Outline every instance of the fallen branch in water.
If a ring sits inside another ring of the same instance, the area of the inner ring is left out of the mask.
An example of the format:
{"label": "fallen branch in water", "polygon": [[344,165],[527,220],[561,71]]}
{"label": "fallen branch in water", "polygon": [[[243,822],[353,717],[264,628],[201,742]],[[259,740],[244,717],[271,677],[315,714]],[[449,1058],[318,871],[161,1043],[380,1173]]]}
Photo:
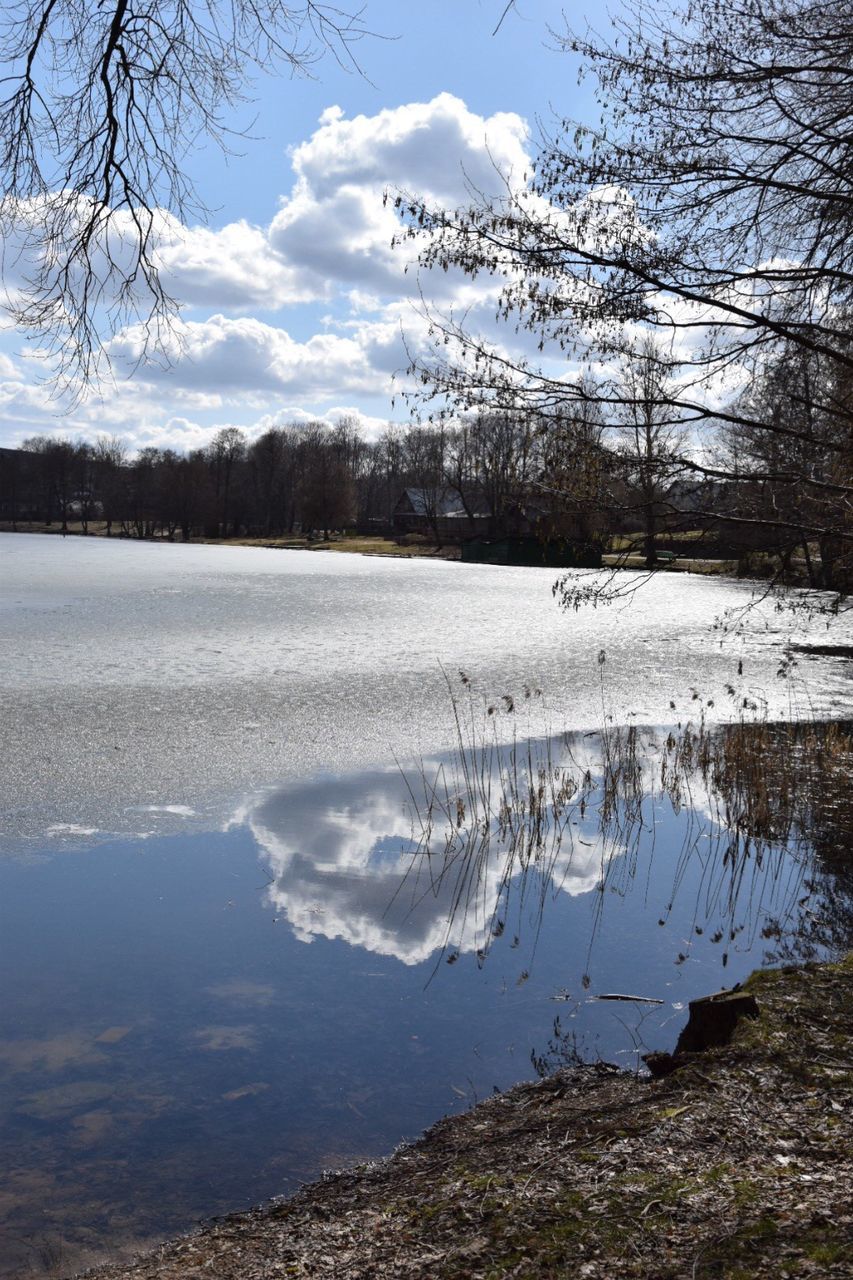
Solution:
{"label": "fallen branch in water", "polygon": [[643,1003],[658,1005],[662,1005],[666,1002],[662,999],[651,997],[646,997],[635,995],[615,993],[611,994],[602,994],[591,997],[592,999],[602,1001],[619,1001]]}

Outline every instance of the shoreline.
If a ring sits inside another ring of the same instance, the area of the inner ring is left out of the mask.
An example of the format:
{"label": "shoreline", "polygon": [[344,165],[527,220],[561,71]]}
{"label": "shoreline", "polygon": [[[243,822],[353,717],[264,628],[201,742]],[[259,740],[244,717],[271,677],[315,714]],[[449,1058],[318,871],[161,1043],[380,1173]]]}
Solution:
{"label": "shoreline", "polygon": [[[257,548],[277,550],[331,551],[397,558],[427,558],[459,561],[460,557],[459,546],[448,546],[440,549],[430,544],[415,543],[410,545],[400,544],[378,535],[342,536],[328,540],[316,539],[312,541],[298,536],[222,538],[193,537],[186,541],[182,538],[155,537],[137,538],[118,532],[107,535],[104,529],[91,527],[87,534],[79,527],[69,528],[64,536],[60,527],[35,526],[12,528],[8,522],[0,522],[0,533],[45,535],[51,537],[87,538],[112,542],[177,546],[195,546],[200,545]],[[90,526],[100,525],[104,522],[90,522]]]}
{"label": "shoreline", "polygon": [[[457,544],[439,548],[429,543],[403,544],[379,535],[341,536],[327,540],[310,540],[292,536],[223,538],[192,537],[187,543],[181,538],[170,539],[166,537],[136,538],[120,533],[106,534],[103,529],[91,528],[87,534],[80,528],[69,528],[64,536],[60,528],[43,526],[13,528],[7,521],[0,524],[0,533],[44,535],[54,537],[92,538],[109,541],[180,546],[200,545],[341,553],[400,559],[417,558],[461,562],[461,548]],[[660,561],[653,573],[689,573],[704,576],[722,576],[738,579],[735,561],[694,558],[683,558],[670,561]],[[606,552],[602,559],[602,571],[625,570],[648,572],[642,555],[629,555],[619,552]],[[94,526],[103,522],[89,522]],[[502,567],[498,562],[491,567]],[[555,567],[555,572],[565,571]]]}
{"label": "shoreline", "polygon": [[757,1001],[759,1017],[739,1020],[729,1044],[677,1057],[678,1068],[659,1079],[635,1076],[600,1063],[564,1069],[536,1083],[519,1085],[460,1115],[441,1119],[418,1140],[380,1162],[325,1176],[288,1199],[216,1220],[188,1236],[161,1245],[133,1262],[102,1265],[83,1273],[88,1280],[266,1280],[286,1276],[356,1280],[381,1277],[483,1280],[580,1275],[584,1280],[779,1277],[848,1277],[853,1248],[853,1214],[848,1201],[853,1172],[851,1029],[853,1025],[853,953],[838,963],[756,971],[740,990]]}

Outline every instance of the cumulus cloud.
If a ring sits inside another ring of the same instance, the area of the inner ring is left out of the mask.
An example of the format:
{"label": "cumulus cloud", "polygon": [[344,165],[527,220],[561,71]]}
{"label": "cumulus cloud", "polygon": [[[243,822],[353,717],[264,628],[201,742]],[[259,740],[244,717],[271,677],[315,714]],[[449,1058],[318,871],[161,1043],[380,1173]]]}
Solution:
{"label": "cumulus cloud", "polygon": [[[494,196],[520,181],[528,164],[526,123],[514,113],[499,113],[487,118],[470,111],[462,100],[444,92],[429,103],[410,103],[348,120],[337,106],[325,110],[313,135],[291,153],[293,185],[266,229],[241,219],[219,228],[185,226],[165,210],[156,211],[153,239],[164,285],[180,305],[241,313],[331,299],[344,288],[399,294],[409,254],[392,249],[391,241],[400,227],[392,206],[383,202],[384,191],[406,190],[452,206],[469,199],[471,190]],[[43,218],[38,201],[20,202],[20,218],[7,229],[2,248],[5,288],[13,294],[35,269],[39,240],[29,229]],[[122,272],[131,268],[136,236],[132,215],[119,211],[111,222],[109,256]],[[95,270],[105,275],[107,259],[97,266],[105,245],[94,248]],[[88,216],[89,202],[81,195],[79,221]],[[67,234],[73,239],[77,220],[71,218]]]}
{"label": "cumulus cloud", "polygon": [[[183,453],[207,447],[219,431],[227,427],[238,427],[250,442],[256,439],[272,428],[295,426],[310,422],[321,421],[332,427],[345,418],[356,421],[363,437],[369,440],[377,439],[388,426],[387,419],[366,415],[353,405],[335,405],[320,413],[314,413],[297,405],[282,403],[278,408],[249,422],[238,423],[232,418],[215,417],[213,421],[205,423],[180,415],[172,416],[163,421],[156,419],[156,405],[150,407],[151,418],[138,420],[124,436],[132,451],[147,447],[170,449]],[[103,422],[93,418],[91,423],[83,426],[76,434],[92,439],[103,432]]]}
{"label": "cumulus cloud", "polygon": [[[37,429],[68,435],[118,432],[137,446],[143,443],[196,447],[227,419],[248,429],[284,404],[291,417],[331,417],[333,405],[390,402],[393,379],[425,345],[427,324],[411,306],[421,290],[441,303],[493,313],[494,284],[436,271],[426,280],[406,271],[416,247],[391,248],[400,223],[384,192],[409,191],[452,206],[469,200],[474,189],[490,196],[520,183],[528,166],[526,123],[514,113],[481,116],[446,92],[427,103],[411,103],[348,119],[337,106],[324,112],[314,133],[291,153],[292,185],[266,228],[240,219],[220,228],[186,227],[164,211],[158,217],[158,254],[165,285],[183,309],[181,322],[159,344],[151,364],[140,326],[129,326],[108,343],[116,384],[87,389],[70,417],[53,420],[54,407],[36,375],[35,361],[12,364],[0,356],[0,422],[5,421],[4,439],[17,442]],[[324,319],[306,329],[298,308],[321,303],[328,309]],[[370,435],[381,429],[375,416],[367,422]],[[20,262],[10,241],[5,256]],[[7,283],[14,289],[18,275],[7,272]],[[278,325],[270,317],[289,309]]]}
{"label": "cumulus cloud", "polygon": [[[292,152],[293,186],[266,229],[241,220],[220,228],[186,227],[163,211],[157,225],[158,256],[165,286],[183,306],[241,313],[334,299],[348,290],[355,309],[380,308],[382,299],[413,289],[405,274],[414,252],[391,246],[400,225],[392,204],[384,200],[385,192],[407,191],[453,207],[470,199],[472,191],[496,196],[519,184],[528,166],[526,122],[511,112],[484,117],[470,111],[463,101],[445,92],[428,103],[410,103],[348,120],[337,106],[325,110],[314,134]],[[444,273],[440,273],[441,293],[449,291]]]}
{"label": "cumulus cloud", "polygon": [[374,441],[390,426],[388,418],[367,414],[355,405],[339,404],[332,405],[320,413],[312,412],[300,406],[283,403],[272,412],[264,415],[257,421],[246,428],[246,433],[251,440],[273,427],[294,426],[320,421],[331,427],[335,427],[344,419],[355,422],[364,439]]}
{"label": "cumulus cloud", "polygon": [[[327,415],[338,398],[384,398],[393,394],[395,378],[404,374],[413,352],[424,352],[427,339],[427,321],[395,303],[380,318],[365,317],[358,321],[343,321],[300,342],[285,329],[254,317],[236,317],[217,314],[201,321],[189,320],[178,322],[160,345],[157,361],[144,365],[145,333],[141,326],[127,328],[107,345],[119,382],[118,395],[131,394],[148,399],[168,393],[180,408],[219,409],[225,406],[267,408],[284,397],[307,418]],[[319,414],[315,406],[328,402]]]}
{"label": "cumulus cloud", "polygon": [[521,182],[529,161],[525,147],[528,131],[525,122],[516,114],[500,113],[485,118],[470,111],[463,101],[445,92],[428,103],[414,103],[347,120],[337,107],[324,113],[318,130],[292,153],[296,184],[269,227],[269,243],[286,261],[315,272],[319,280],[331,279],[380,294],[399,294],[414,253],[391,246],[400,225],[391,201],[386,204],[383,193],[410,192],[452,207],[470,201],[473,191],[495,197]]}
{"label": "cumulus cloud", "polygon": [[264,229],[241,220],[218,229],[200,227],[186,228],[174,222],[158,245],[162,279],[167,290],[184,306],[243,312],[258,309],[272,310],[315,300],[325,292],[309,274],[289,264],[274,250]]}
{"label": "cumulus cloud", "polygon": [[[300,344],[285,330],[252,317],[229,317],[218,314],[203,322],[190,321],[177,325],[161,348],[161,361],[139,370],[136,376],[149,383],[168,385],[173,392],[196,391],[250,399],[254,403],[265,403],[271,393],[293,392],[311,396],[324,396],[342,392],[369,392],[377,390],[377,374],[368,363],[363,345],[353,337],[332,333],[318,333]],[[126,330],[109,344],[109,352],[118,369],[137,370],[145,339],[144,332],[138,327]]]}
{"label": "cumulus cloud", "polygon": [[236,424],[229,422],[218,422],[214,425],[205,425],[186,417],[178,415],[170,417],[163,422],[151,421],[136,422],[130,432],[125,433],[125,439],[133,451],[148,447],[163,449],[171,449],[179,453],[186,453],[207,447],[218,430]]}

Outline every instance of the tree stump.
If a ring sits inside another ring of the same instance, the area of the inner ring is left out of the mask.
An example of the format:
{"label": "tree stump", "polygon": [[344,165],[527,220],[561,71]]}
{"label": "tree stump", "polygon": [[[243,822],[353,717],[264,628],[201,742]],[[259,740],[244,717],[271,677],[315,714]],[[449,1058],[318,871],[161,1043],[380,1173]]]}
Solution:
{"label": "tree stump", "polygon": [[759,1005],[751,994],[739,991],[728,991],[691,1001],[689,1005],[689,1020],[679,1036],[675,1052],[676,1056],[686,1052],[700,1052],[706,1049],[727,1044],[730,1040],[738,1021],[743,1017],[759,1017]]}

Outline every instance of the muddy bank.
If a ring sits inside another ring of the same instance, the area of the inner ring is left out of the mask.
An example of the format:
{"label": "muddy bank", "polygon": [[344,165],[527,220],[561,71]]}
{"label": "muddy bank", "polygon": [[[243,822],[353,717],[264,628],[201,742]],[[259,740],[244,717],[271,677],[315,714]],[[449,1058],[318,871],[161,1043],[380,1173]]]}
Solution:
{"label": "muddy bank", "polygon": [[851,1108],[853,1104],[853,956],[840,964],[754,974],[744,989],[758,1001],[759,1017],[740,1020],[728,1045],[684,1056],[676,1070],[658,1080],[638,1079],[601,1064],[563,1072],[495,1097],[465,1115],[441,1120],[421,1140],[382,1163],[330,1176],[289,1200],[215,1222],[194,1235],[165,1245],[133,1263],[88,1271],[88,1280],[176,1280],[203,1276],[226,1280],[284,1277],[471,1277],[549,1277],[568,1273],[594,1280],[621,1278],[850,1276],[853,1257]]}

